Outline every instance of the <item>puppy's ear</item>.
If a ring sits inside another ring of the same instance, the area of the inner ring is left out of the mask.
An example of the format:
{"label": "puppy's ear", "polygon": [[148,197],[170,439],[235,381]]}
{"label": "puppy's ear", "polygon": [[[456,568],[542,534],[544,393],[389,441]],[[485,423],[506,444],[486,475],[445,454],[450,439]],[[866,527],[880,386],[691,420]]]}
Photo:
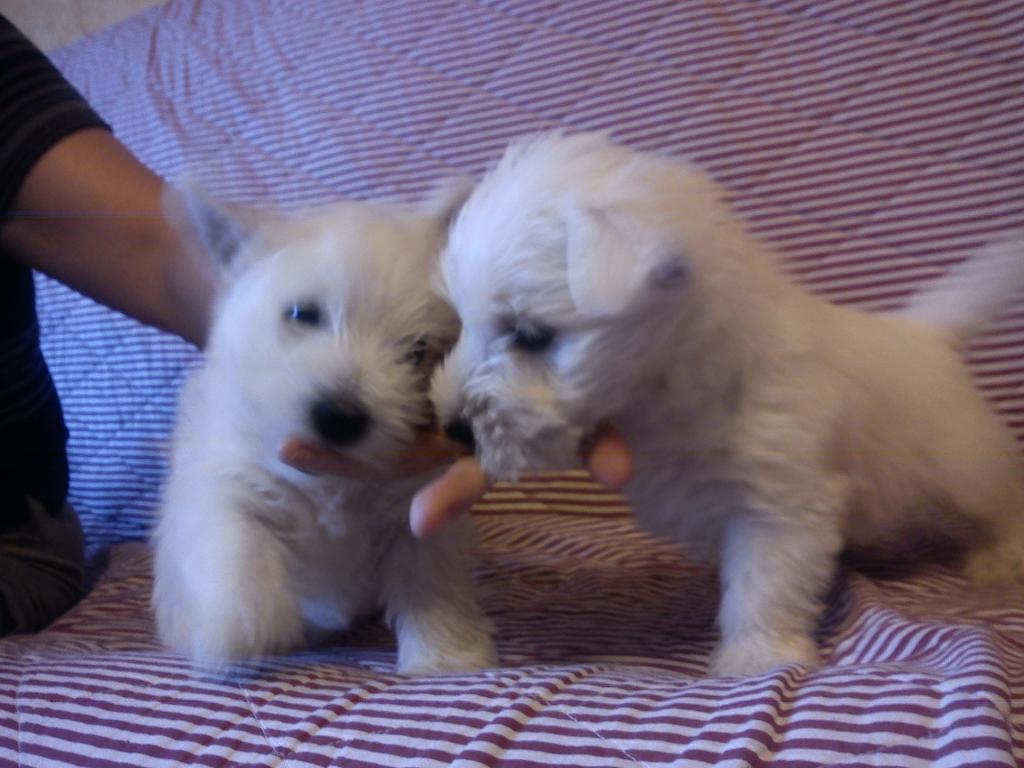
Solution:
{"label": "puppy's ear", "polygon": [[655,233],[624,225],[627,218],[613,212],[572,206],[566,209],[565,216],[568,285],[573,302],[582,313],[592,316],[607,316],[621,314],[643,294],[673,291],[684,287],[689,272],[690,260],[682,245],[664,241]]}
{"label": "puppy's ear", "polygon": [[166,217],[190,247],[213,260],[216,265],[225,271],[237,266],[239,255],[254,236],[257,226],[258,214],[251,210],[215,202],[194,184],[187,182],[179,186],[166,188],[163,197],[163,204]]}
{"label": "puppy's ear", "polygon": [[423,206],[427,214],[440,219],[442,228],[446,231],[476,186],[475,180],[468,176],[459,175],[447,178],[438,183],[429,193]]}

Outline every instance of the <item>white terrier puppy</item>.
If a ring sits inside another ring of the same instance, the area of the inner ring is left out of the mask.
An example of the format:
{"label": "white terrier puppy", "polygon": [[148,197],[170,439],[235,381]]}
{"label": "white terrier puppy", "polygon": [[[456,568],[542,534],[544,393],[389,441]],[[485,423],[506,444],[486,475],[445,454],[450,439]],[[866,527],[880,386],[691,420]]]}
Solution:
{"label": "white terrier puppy", "polygon": [[343,450],[348,456],[378,466],[431,422],[428,371],[459,330],[456,316],[431,287],[453,199],[425,211],[351,202],[291,218],[248,217],[187,192],[171,197],[172,217],[224,266],[224,279],[202,368],[194,372],[183,393],[171,471],[156,531],[154,606],[161,638],[205,667],[300,647],[310,632],[341,629],[383,607],[398,636],[398,671],[427,674],[491,667],[496,661],[488,620],[477,605],[469,572],[467,525],[422,542],[410,536],[408,502],[425,477],[382,483],[306,475],[281,463],[276,456],[284,438],[297,434]]}
{"label": "white terrier puppy", "polygon": [[733,220],[715,183],[687,164],[618,147],[599,136],[549,134],[515,143],[469,198],[455,220],[443,259],[443,278],[464,327],[455,349],[435,374],[434,401],[450,435],[475,444],[478,457],[492,480],[577,464],[580,446],[603,421],[624,433],[637,467],[625,492],[640,522],[656,534],[674,537],[719,561],[723,593],[718,622],[722,635],[711,669],[718,674],[755,674],[784,663],[818,664],[813,632],[841,549],[895,540],[913,522],[929,522],[941,507],[958,511],[978,532],[967,571],[981,583],[1024,576],[1024,487],[1018,445],[973,386],[955,348],[1024,283],[1022,242],[998,244],[918,296],[901,315],[872,315],[829,304],[785,279],[764,249]]}

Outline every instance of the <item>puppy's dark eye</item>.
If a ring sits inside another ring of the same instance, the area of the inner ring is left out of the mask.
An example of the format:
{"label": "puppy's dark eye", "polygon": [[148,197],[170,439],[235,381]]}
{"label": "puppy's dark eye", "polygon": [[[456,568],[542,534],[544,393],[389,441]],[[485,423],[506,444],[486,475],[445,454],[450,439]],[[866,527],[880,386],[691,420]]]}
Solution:
{"label": "puppy's dark eye", "polygon": [[556,337],[556,332],[552,327],[544,325],[523,325],[514,327],[512,334],[512,345],[519,350],[533,353],[542,351],[550,347]]}
{"label": "puppy's dark eye", "polygon": [[428,351],[428,341],[424,338],[420,338],[415,341],[404,358],[415,367],[421,365],[426,358]]}
{"label": "puppy's dark eye", "polygon": [[322,314],[319,306],[314,303],[296,303],[285,311],[285,317],[288,321],[312,327],[317,327],[321,325],[322,321]]}

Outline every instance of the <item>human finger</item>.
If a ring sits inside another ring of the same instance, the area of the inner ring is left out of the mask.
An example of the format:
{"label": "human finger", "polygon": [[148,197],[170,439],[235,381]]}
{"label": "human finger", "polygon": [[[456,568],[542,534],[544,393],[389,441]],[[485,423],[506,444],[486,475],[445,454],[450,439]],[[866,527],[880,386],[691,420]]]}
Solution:
{"label": "human finger", "polygon": [[414,535],[420,538],[427,537],[469,510],[483,496],[489,484],[482,468],[474,457],[467,456],[457,460],[442,476],[422,488],[414,497],[410,506],[410,527]]}
{"label": "human finger", "polygon": [[594,479],[612,490],[621,490],[631,479],[633,471],[633,461],[632,454],[626,441],[614,428],[607,426],[600,430],[593,441],[584,452],[587,467]]}

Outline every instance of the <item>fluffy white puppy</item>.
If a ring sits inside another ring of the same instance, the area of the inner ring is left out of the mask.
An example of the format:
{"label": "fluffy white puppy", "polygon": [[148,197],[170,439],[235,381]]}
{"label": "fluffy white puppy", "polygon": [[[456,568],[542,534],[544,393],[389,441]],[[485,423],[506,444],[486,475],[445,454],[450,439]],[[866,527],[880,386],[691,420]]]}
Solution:
{"label": "fluffy white puppy", "polygon": [[453,224],[443,263],[444,278],[463,325],[460,340],[434,379],[434,401],[450,435],[474,442],[482,465],[493,480],[577,464],[580,444],[605,420],[622,432],[635,455],[635,475],[625,492],[640,522],[653,532],[679,539],[719,562],[723,594],[718,623],[723,637],[712,661],[714,674],[754,674],[784,663],[818,663],[813,633],[841,549],[895,539],[912,523],[929,523],[939,509],[955,510],[974,525],[976,536],[967,571],[980,582],[999,581],[1024,575],[1024,488],[1018,446],[978,393],[956,352],[959,342],[1024,283],[1021,239],[997,245],[914,299],[901,315],[868,314],[829,304],[783,278],[769,254],[731,217],[719,188],[697,169],[676,160],[629,151],[595,135],[549,134],[515,143],[469,198]]}
{"label": "fluffy white puppy", "polygon": [[411,538],[408,522],[409,500],[424,476],[384,484],[304,474],[279,462],[278,448],[288,435],[301,435],[338,448],[368,464],[380,464],[430,422],[429,370],[459,329],[456,316],[431,288],[453,198],[426,211],[352,202],[288,218],[247,215],[215,205],[188,191],[171,198],[172,215],[225,268],[204,364],[188,381],[182,399],[170,474],[156,532],[154,605],[161,639],[205,667],[300,647],[312,631],[341,629],[383,607],[398,636],[398,670],[405,673],[436,673],[493,666],[496,660],[488,620],[477,605],[469,572],[467,525],[422,542]]}

